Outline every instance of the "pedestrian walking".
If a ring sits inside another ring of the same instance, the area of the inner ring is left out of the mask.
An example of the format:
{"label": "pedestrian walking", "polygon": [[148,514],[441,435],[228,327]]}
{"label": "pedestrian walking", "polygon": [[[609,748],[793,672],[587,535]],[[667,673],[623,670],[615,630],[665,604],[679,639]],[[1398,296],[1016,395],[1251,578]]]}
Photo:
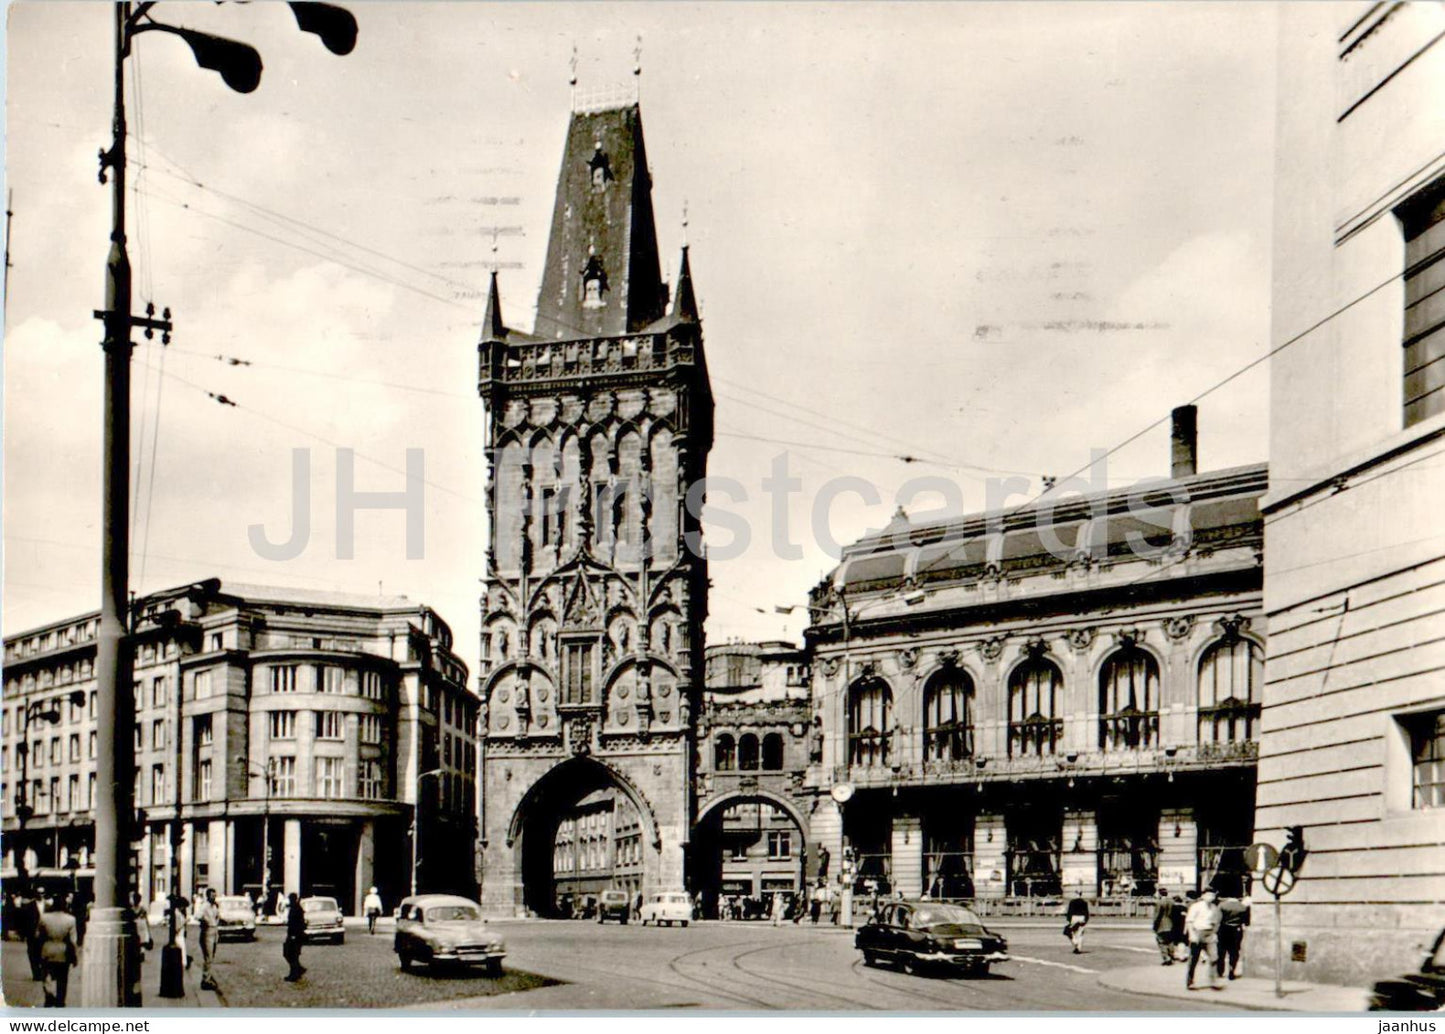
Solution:
{"label": "pedestrian walking", "polygon": [[377,887],[371,886],[363,901],[363,911],[367,919],[369,934],[374,935],[377,921],[383,911],[383,905]]}
{"label": "pedestrian walking", "polygon": [[41,941],[41,930],[40,925],[43,907],[37,892],[31,891],[26,896],[20,907],[21,932],[25,939],[32,980],[39,982],[45,977],[40,955]]}
{"label": "pedestrian walking", "polygon": [[1071,941],[1073,954],[1081,954],[1084,930],[1089,920],[1089,906],[1082,896],[1077,895],[1067,904],[1065,916],[1066,921],[1063,933]]}
{"label": "pedestrian walking", "polygon": [[1248,899],[1229,897],[1220,901],[1219,906],[1221,914],[1218,942],[1219,959],[1217,968],[1220,976],[1232,981],[1239,976],[1243,937],[1250,920],[1250,904]]}
{"label": "pedestrian walking", "polygon": [[841,909],[842,905],[840,892],[832,888],[827,888],[827,901],[829,912],[831,925],[838,926],[840,923]]}
{"label": "pedestrian walking", "polygon": [[62,892],[40,918],[40,955],[43,972],[45,1007],[65,1007],[70,969],[78,962],[77,920],[69,912],[67,898]]}
{"label": "pedestrian walking", "polygon": [[216,990],[217,986],[214,979],[214,963],[219,944],[221,919],[216,890],[208,887],[196,912],[199,923],[199,941],[203,967],[201,990]]}
{"label": "pedestrian walking", "polygon": [[780,926],[783,920],[786,910],[787,903],[783,892],[775,892],[772,899],[771,916],[773,926]]}
{"label": "pedestrian walking", "polygon": [[141,952],[141,959],[143,963],[147,951],[153,950],[154,945],[148,916],[138,893],[132,892],[130,896],[130,907],[136,923]]}
{"label": "pedestrian walking", "polygon": [[289,965],[288,975],[284,979],[289,982],[297,982],[307,970],[300,962],[305,933],[305,918],[296,893],[292,892],[287,896],[286,933],[283,943],[283,957]]}
{"label": "pedestrian walking", "polygon": [[1222,990],[1217,974],[1218,956],[1218,933],[1222,917],[1215,890],[1205,890],[1200,898],[1188,910],[1185,923],[1189,946],[1189,958],[1186,976],[1186,987],[1190,990],[1197,990],[1194,979],[1196,968],[1201,955],[1205,956],[1212,989]]}
{"label": "pedestrian walking", "polygon": [[826,886],[820,881],[812,892],[810,904],[810,920],[813,925],[817,925],[821,916],[822,907],[827,896]]}
{"label": "pedestrian walking", "polygon": [[180,948],[184,968],[188,970],[192,961],[187,947],[186,930],[189,918],[190,900],[179,894],[171,894],[168,899],[167,915],[170,926],[170,943]]}
{"label": "pedestrian walking", "polygon": [[1159,892],[1153,919],[1152,926],[1161,956],[1161,965],[1171,965],[1174,961],[1175,939],[1174,941],[1173,903],[1167,891],[1162,889]]}
{"label": "pedestrian walking", "polygon": [[[1174,894],[1171,903],[1171,942],[1173,946],[1175,961],[1182,962],[1187,961],[1188,953],[1185,921],[1188,905],[1183,897],[1179,894]],[[1190,905],[1195,895],[1191,895]]]}

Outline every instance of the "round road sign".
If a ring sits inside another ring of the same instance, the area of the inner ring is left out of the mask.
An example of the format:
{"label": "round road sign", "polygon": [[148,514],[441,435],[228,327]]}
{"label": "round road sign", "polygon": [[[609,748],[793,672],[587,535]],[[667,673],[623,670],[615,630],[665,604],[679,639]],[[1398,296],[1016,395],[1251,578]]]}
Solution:
{"label": "round road sign", "polygon": [[1250,872],[1263,873],[1275,867],[1278,860],[1278,852],[1272,844],[1260,842],[1250,845],[1245,852],[1246,865]]}
{"label": "round road sign", "polygon": [[1282,867],[1275,867],[1265,873],[1261,880],[1264,889],[1273,896],[1277,898],[1281,897],[1288,893],[1294,885],[1296,877],[1292,871]]}

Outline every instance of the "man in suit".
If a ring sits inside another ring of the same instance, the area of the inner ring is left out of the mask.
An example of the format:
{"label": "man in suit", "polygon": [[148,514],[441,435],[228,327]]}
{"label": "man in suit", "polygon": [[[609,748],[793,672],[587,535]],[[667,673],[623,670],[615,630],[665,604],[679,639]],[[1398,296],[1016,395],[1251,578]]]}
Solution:
{"label": "man in suit", "polygon": [[39,920],[40,955],[43,973],[46,1007],[65,1007],[70,969],[78,960],[77,922],[70,912],[66,895],[60,894]]}
{"label": "man in suit", "polygon": [[288,895],[288,904],[286,918],[286,935],[283,945],[283,955],[289,966],[289,973],[284,979],[289,982],[297,982],[306,970],[300,963],[301,952],[305,937],[305,918],[297,893],[293,892]]}

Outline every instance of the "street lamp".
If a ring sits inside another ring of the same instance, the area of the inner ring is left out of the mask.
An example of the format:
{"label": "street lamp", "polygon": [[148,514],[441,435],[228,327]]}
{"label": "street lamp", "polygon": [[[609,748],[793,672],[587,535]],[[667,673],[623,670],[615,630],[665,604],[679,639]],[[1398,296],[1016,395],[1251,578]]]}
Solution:
{"label": "street lamp", "polygon": [[[232,89],[249,93],[259,82],[262,65],[257,51],[244,44],[192,30],[155,22],[150,15],[156,0],[137,3],[127,1],[114,4],[114,99],[112,147],[100,153],[100,182],[112,181],[112,221],[106,279],[106,308],[94,314],[104,322],[102,593],[96,652],[98,746],[96,763],[95,838],[95,897],[82,970],[82,1003],[91,1009],[139,1005],[139,940],[133,914],[129,911],[129,841],[134,811],[134,707],[129,695],[134,663],[126,630],[128,593],[131,330],[139,326],[149,336],[160,330],[164,344],[171,329],[168,309],[156,320],[152,305],[142,318],[132,313],[131,269],[126,246],[125,198],[127,125],[124,101],[124,69],[134,36],[151,30],[181,37],[202,67],[217,71]],[[300,30],[318,35],[331,52],[345,55],[355,46],[356,20],[346,10],[323,3],[290,3]]]}
{"label": "street lamp", "polygon": [[261,870],[261,894],[263,906],[267,902],[272,878],[269,845],[269,805],[272,781],[274,776],[275,758],[268,758],[263,769],[247,759],[243,757],[237,759],[236,763],[243,766],[249,776],[262,779],[264,792],[263,805],[263,813]]}
{"label": "street lamp", "polygon": [[[22,889],[28,889],[29,877],[26,860],[27,850],[26,825],[35,812],[28,800],[28,761],[29,747],[28,732],[31,721],[43,721],[56,726],[61,720],[60,697],[50,697],[26,704],[21,713],[17,756],[19,763],[19,781],[16,792],[16,815],[18,824],[16,842],[16,863],[18,882]],[[78,689],[68,693],[68,700],[74,706],[83,706],[86,700],[85,691]]]}
{"label": "street lamp", "polygon": [[419,774],[416,778],[416,791],[417,799],[414,809],[412,847],[411,895],[415,896],[418,892],[418,869],[423,858],[420,848],[423,812],[422,805],[424,798],[422,782],[425,778],[443,775],[445,770],[437,768]]}

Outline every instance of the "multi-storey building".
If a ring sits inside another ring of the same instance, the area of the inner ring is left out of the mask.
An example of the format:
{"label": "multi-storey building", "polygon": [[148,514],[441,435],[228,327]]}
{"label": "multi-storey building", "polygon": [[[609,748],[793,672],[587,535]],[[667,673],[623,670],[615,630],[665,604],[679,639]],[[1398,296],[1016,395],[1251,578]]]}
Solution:
{"label": "multi-storey building", "polygon": [[887,890],[984,901],[1075,893],[1115,899],[1240,879],[1242,848],[1250,843],[1263,659],[1261,595],[1262,527],[1257,503],[1267,486],[1262,465],[1195,474],[1194,408],[1176,410],[1172,479],[924,525],[900,516],[882,533],[848,546],[837,570],[813,595],[813,704],[822,719],[823,749],[808,781],[817,798],[810,835],[837,858],[857,891]]}
{"label": "multi-storey building", "polygon": [[[1445,9],[1435,4],[1354,3],[1280,5],[1271,383],[1271,491],[1263,501],[1267,549],[1265,606],[1270,623],[1256,821],[1262,838],[1281,844],[1289,827],[1303,827],[1307,858],[1282,906],[1283,941],[1300,947],[1288,975],[1354,984],[1416,966],[1415,946],[1445,924],[1445,550],[1441,516],[1445,502],[1445,194]],[[1256,960],[1273,960],[1273,909],[1255,909]]]}
{"label": "multi-storey building", "polygon": [[[612,802],[614,828],[640,828],[641,861],[613,874],[648,891],[684,886],[684,852],[693,820],[694,728],[700,701],[707,577],[697,545],[699,498],[689,502],[689,487],[701,483],[712,438],[712,402],[686,248],[674,299],[662,284],[640,112],[638,106],[581,106],[571,114],[533,334],[516,331],[504,323],[494,274],[479,346],[480,390],[487,407],[489,545],[482,619],[481,674],[486,719],[483,770],[484,904],[491,913],[562,912],[557,866],[590,816],[597,792]],[[619,865],[613,850],[605,867],[587,869],[588,880],[603,881]]]}
{"label": "multi-storey building", "polygon": [[[370,597],[240,585],[213,579],[139,600],[134,613],[135,796],[134,869],[139,893],[148,900],[176,887],[189,896],[201,888],[331,894],[352,910],[373,883],[392,901],[413,889],[413,862],[422,888],[475,889],[474,859],[462,846],[476,840],[477,700],[467,689],[468,671],[451,651],[451,631],[434,612],[400,597]],[[94,673],[96,614],[61,621],[5,639],[3,729],[5,866],[7,872],[55,867],[84,871],[91,863],[96,735]]]}
{"label": "multi-storey building", "polygon": [[810,800],[802,792],[813,735],[807,656],[796,644],[776,642],[732,643],[707,647],[704,704],[698,725],[699,761],[697,776],[698,817],[692,839],[692,888],[698,893],[705,916],[715,915],[720,898],[752,899],[768,909],[772,894],[800,892],[808,859],[806,848]]}

